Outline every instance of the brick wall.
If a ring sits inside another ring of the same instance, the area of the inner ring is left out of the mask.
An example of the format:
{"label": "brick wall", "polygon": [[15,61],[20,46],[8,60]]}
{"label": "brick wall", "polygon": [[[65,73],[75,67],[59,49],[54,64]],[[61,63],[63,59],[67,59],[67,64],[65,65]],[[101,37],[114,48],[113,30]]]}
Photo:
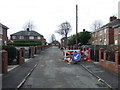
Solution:
{"label": "brick wall", "polygon": [[113,28],[109,28],[109,42],[108,43],[109,45],[114,44],[114,29]]}
{"label": "brick wall", "polygon": [[116,40],[117,41],[116,45],[120,44],[120,35],[118,31],[118,27],[116,28],[114,28],[114,45]]}
{"label": "brick wall", "polygon": [[[119,73],[120,73],[120,69],[119,71],[120,67],[119,63],[120,59],[119,61],[120,53],[120,52],[116,51],[115,54],[115,62],[107,61],[106,49],[105,51],[102,47],[99,51],[99,64],[104,67],[114,72]],[[103,57],[103,58],[102,59],[102,57]]]}
{"label": "brick wall", "polygon": [[7,51],[4,50],[0,51],[1,53],[2,51],[2,73],[6,73],[8,70],[8,55]]}

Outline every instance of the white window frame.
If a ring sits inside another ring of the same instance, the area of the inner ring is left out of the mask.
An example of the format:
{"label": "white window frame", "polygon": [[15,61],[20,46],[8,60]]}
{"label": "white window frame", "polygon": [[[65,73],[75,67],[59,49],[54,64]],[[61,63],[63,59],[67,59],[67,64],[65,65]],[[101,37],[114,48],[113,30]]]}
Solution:
{"label": "white window frame", "polygon": [[42,38],[40,36],[36,36],[38,37],[36,38],[40,40]]}
{"label": "white window frame", "polygon": [[12,36],[12,39],[16,39],[16,36]]}
{"label": "white window frame", "polygon": [[118,45],[118,40],[115,40],[114,43],[116,45]]}
{"label": "white window frame", "polygon": [[0,39],[0,46],[2,46],[2,39]]}
{"label": "white window frame", "polygon": [[99,32],[96,31],[94,36],[97,37],[97,33]]}
{"label": "white window frame", "polygon": [[104,32],[105,34],[107,30],[107,29],[105,27]]}
{"label": "white window frame", "polygon": [[118,27],[118,34],[120,34],[120,27]]}
{"label": "white window frame", "polygon": [[102,35],[103,33],[103,31],[101,29],[99,32],[99,35]]}
{"label": "white window frame", "polygon": [[33,40],[34,38],[34,36],[29,36],[29,39]]}
{"label": "white window frame", "polygon": [[3,30],[1,26],[0,28],[0,34],[2,35],[3,34]]}
{"label": "white window frame", "polygon": [[104,39],[104,45],[106,45],[106,39]]}
{"label": "white window frame", "polygon": [[24,39],[24,36],[19,36],[19,39]]}

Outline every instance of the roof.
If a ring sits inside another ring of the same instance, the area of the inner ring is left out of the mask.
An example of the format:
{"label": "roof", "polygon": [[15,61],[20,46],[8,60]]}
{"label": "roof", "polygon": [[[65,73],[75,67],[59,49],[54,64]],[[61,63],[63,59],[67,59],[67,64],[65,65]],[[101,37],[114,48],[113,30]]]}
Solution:
{"label": "roof", "polygon": [[110,27],[114,27],[112,28],[116,27],[120,27],[120,19],[116,19],[112,21],[101,27],[97,30],[93,32],[93,33],[97,31],[101,31],[103,28]]}
{"label": "roof", "polygon": [[0,23],[0,26],[4,28],[9,29],[8,27]]}
{"label": "roof", "polygon": [[59,41],[54,41],[51,43],[59,43]]}
{"label": "roof", "polygon": [[[65,38],[67,37],[63,37],[63,38],[60,39],[62,40],[67,39]],[[67,38],[69,38],[68,36]]]}
{"label": "roof", "polygon": [[21,36],[39,36],[43,37],[44,36],[35,31],[20,31],[18,32],[17,32],[13,34],[10,35]]}
{"label": "roof", "polygon": [[117,20],[114,20],[109,23],[108,23],[102,27],[100,28],[108,27],[112,27],[116,26],[120,24],[120,19],[115,19]]}

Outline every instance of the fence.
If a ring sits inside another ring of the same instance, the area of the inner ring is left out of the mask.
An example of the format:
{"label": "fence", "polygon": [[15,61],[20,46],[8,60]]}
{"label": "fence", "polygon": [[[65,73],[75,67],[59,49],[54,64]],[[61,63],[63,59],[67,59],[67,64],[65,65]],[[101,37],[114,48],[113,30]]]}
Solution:
{"label": "fence", "polygon": [[[107,50],[107,57],[109,61],[116,61],[114,59],[114,55],[115,51],[120,51],[120,47],[119,49],[120,46],[116,45],[88,45],[87,47],[91,48],[91,59],[98,62],[99,60],[99,52],[100,48],[104,48],[102,49]],[[85,47],[86,47],[86,46],[85,45]]]}
{"label": "fence", "polygon": [[[19,47],[19,49],[17,46],[17,51],[15,55],[16,55],[16,63],[13,64],[19,64],[20,65],[24,63],[25,63],[25,58],[26,56],[24,55],[28,55],[29,55],[29,59],[30,58],[34,57],[35,52],[38,52],[36,53],[37,55],[39,51],[40,54],[40,51],[50,47],[52,46],[48,45],[50,46],[46,45],[47,46],[40,46],[36,47],[36,49],[35,51],[35,47],[29,47],[27,50],[27,54],[26,53],[25,49],[27,48],[23,48]],[[8,52],[4,50],[2,51],[0,51],[1,54],[2,52],[2,73],[6,73],[8,68],[8,60],[9,62],[8,56]],[[28,53],[28,51],[29,51],[29,52]],[[10,52],[9,51],[9,53],[10,53]]]}

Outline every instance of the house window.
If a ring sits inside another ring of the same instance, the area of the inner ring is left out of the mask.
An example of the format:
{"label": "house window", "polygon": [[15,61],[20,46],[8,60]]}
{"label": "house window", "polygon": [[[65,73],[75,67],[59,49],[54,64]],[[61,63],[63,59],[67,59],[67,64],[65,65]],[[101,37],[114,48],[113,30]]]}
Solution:
{"label": "house window", "polygon": [[16,39],[16,36],[12,36],[12,39]]}
{"label": "house window", "polygon": [[92,37],[95,37],[95,33],[94,34],[93,32]]}
{"label": "house window", "polygon": [[19,36],[19,39],[24,39],[24,36]]}
{"label": "house window", "polygon": [[106,39],[104,39],[104,45],[106,45]]}
{"label": "house window", "polygon": [[2,39],[0,37],[0,46],[2,46]]}
{"label": "house window", "polygon": [[41,39],[40,35],[39,37],[38,35],[37,39]]}
{"label": "house window", "polygon": [[118,32],[120,35],[120,27],[118,27]]}
{"label": "house window", "polygon": [[115,40],[114,44],[115,42],[115,45],[118,45],[118,40]]}
{"label": "house window", "polygon": [[99,33],[101,36],[103,33],[102,29]]}
{"label": "house window", "polygon": [[34,39],[34,36],[29,36],[29,39]]}
{"label": "house window", "polygon": [[0,34],[3,34],[3,31],[1,26],[0,29]]}
{"label": "house window", "polygon": [[97,32],[95,32],[95,38],[97,36]]}
{"label": "house window", "polygon": [[104,33],[106,33],[106,27],[104,30]]}

